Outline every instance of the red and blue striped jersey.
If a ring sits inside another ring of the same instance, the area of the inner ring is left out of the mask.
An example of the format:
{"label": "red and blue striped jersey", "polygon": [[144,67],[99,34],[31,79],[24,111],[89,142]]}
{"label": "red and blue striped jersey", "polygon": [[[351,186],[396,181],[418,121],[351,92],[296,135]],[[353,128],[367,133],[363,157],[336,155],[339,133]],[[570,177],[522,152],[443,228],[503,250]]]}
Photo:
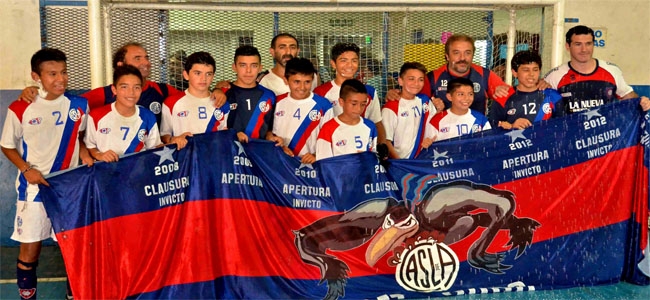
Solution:
{"label": "red and blue striped jersey", "polygon": [[88,149],[96,148],[99,152],[105,152],[111,150],[120,156],[126,154],[138,152],[143,150],[152,149],[161,144],[160,136],[154,113],[138,105],[135,106],[136,110],[134,115],[127,117],[121,116],[115,108],[115,103],[93,110],[89,114],[88,125],[84,141]]}
{"label": "red and blue striped jersey", "polygon": [[[40,171],[43,175],[77,166],[79,162],[79,133],[85,130],[88,110],[87,100],[81,97],[65,94],[53,100],[46,100],[39,97],[32,103],[18,100],[10,104],[0,140],[0,145],[5,148],[16,149],[25,161]],[[19,173],[16,183],[18,194],[18,200],[27,200],[27,193],[38,193],[38,185],[28,184],[23,175]],[[38,195],[35,201],[39,201]]]}
{"label": "red and blue striped jersey", "polygon": [[258,84],[252,88],[243,88],[231,83],[231,88],[225,91],[230,111],[227,120],[227,128],[233,129],[237,132],[243,132],[250,138],[265,138],[267,132],[273,129],[273,118],[276,100],[275,95],[272,91]]}

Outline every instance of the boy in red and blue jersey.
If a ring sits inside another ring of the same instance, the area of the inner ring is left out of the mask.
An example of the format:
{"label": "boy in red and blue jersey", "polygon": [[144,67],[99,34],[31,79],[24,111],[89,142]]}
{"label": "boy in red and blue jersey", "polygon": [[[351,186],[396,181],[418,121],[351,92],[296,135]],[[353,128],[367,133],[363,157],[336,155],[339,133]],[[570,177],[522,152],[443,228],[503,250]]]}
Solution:
{"label": "boy in red and blue jersey", "polygon": [[540,79],[541,57],[537,53],[530,51],[521,51],[514,55],[511,62],[513,76],[518,79],[518,84],[515,88],[511,88],[507,97],[497,97],[490,107],[489,119],[493,127],[500,127],[504,129],[524,129],[531,126],[534,123],[556,117],[562,116],[564,113],[562,97],[556,90],[548,88],[540,91],[537,87]]}
{"label": "boy in red and blue jersey", "polygon": [[299,156],[302,163],[313,163],[316,159],[316,141],[321,128],[325,123],[333,118],[333,111],[331,103],[326,99],[311,92],[312,81],[316,72],[310,60],[305,58],[294,58],[286,62],[285,75],[290,91],[279,96],[277,101],[273,126],[273,133],[286,141],[285,152],[293,156]]}
{"label": "boy in red and blue jersey", "polygon": [[84,140],[91,156],[100,161],[109,162],[117,161],[123,155],[157,147],[161,144],[160,136],[155,116],[152,112],[145,108],[136,104],[140,98],[143,81],[140,71],[133,66],[125,65],[114,69],[112,91],[116,96],[116,102],[91,111],[88,120],[88,129]]}
{"label": "boy in red and blue jersey", "polygon": [[161,125],[160,130],[163,143],[175,143],[180,150],[186,145],[187,141],[186,137],[191,135],[218,131],[227,129],[227,120],[230,109],[230,105],[224,105],[219,108],[215,108],[210,96],[210,86],[214,78],[214,72],[216,65],[214,58],[208,52],[195,52],[187,57],[184,67],[183,76],[188,82],[188,88],[181,94],[168,97],[163,104]]}
{"label": "boy in red and blue jersey", "polygon": [[265,139],[273,141],[279,146],[283,146],[282,138],[274,135],[272,131],[273,127],[273,117],[275,110],[276,98],[274,93],[270,90],[258,84],[256,80],[259,73],[262,68],[261,61],[261,57],[257,48],[248,45],[244,45],[236,49],[232,68],[236,73],[237,79],[231,84],[229,89],[225,91],[227,98],[227,102],[230,106],[230,112],[227,121],[227,127],[236,131],[238,140],[243,143],[247,143],[250,138],[261,139]]}
{"label": "boy in red and blue jersey", "polygon": [[10,104],[0,140],[0,145],[3,153],[18,169],[19,173],[16,182],[18,197],[16,204],[16,215],[12,239],[21,243],[17,264],[17,280],[20,297],[24,299],[35,299],[37,294],[37,277],[36,272],[42,241],[52,236],[52,226],[40,198],[38,184],[48,185],[43,175],[77,166],[81,157],[82,162],[91,165],[93,161],[82,141],[88,110],[88,104],[85,98],[65,94],[68,82],[66,55],[58,49],[45,48],[36,52],[31,59],[31,76],[40,85],[39,94],[32,103],[17,100]]}
{"label": "boy in red and blue jersey", "polygon": [[339,104],[342,109],[342,113],[326,123],[323,126],[318,136],[316,154],[316,159],[320,160],[331,157],[368,151],[376,152],[377,142],[377,130],[373,121],[360,117],[366,107],[368,100],[368,95],[364,84],[355,79],[348,79],[343,82],[340,93]]}
{"label": "boy in red and blue jersey", "polygon": [[432,116],[436,114],[436,110],[429,98],[429,97],[420,93],[424,84],[424,78],[426,73],[426,69],[422,64],[414,62],[407,62],[402,65],[399,76],[398,81],[401,87],[400,100],[387,102],[382,109],[382,122],[386,131],[386,144],[388,148],[390,158],[415,158],[419,153],[422,148],[427,148],[432,142],[431,137],[426,138],[425,133],[426,127]]}

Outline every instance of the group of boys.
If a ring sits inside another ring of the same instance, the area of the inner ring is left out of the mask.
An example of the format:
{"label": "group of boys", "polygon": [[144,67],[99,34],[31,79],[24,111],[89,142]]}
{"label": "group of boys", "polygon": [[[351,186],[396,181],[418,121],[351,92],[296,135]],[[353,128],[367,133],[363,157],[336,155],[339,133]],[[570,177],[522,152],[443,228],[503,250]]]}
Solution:
{"label": "group of boys", "polygon": [[[332,47],[330,64],[335,71],[334,79],[316,87],[317,73],[310,59],[298,58],[299,48],[297,39],[288,33],[280,34],[272,40],[270,51],[277,65],[258,83],[258,75],[262,69],[260,52],[253,46],[241,46],[235,52],[232,68],[236,75],[236,81],[217,85],[223,87],[211,92],[216,63],[208,52],[196,52],[187,57],[182,73],[189,86],[184,92],[167,85],[146,80],[151,66],[145,49],[138,43],[126,44],[115,53],[113,84],[93,90],[79,97],[64,94],[68,80],[65,54],[58,50],[46,48],[35,53],[31,60],[32,77],[40,86],[39,90],[26,89],[21,96],[28,101],[15,101],[10,105],[0,141],[3,153],[19,169],[17,211],[13,239],[21,242],[17,266],[19,293],[22,298],[36,298],[36,269],[42,241],[51,236],[51,225],[38,195],[38,184],[47,184],[43,175],[79,165],[79,161],[90,166],[96,161],[113,162],[123,155],[174,143],[179,150],[187,145],[187,136],[229,129],[235,130],[239,142],[245,143],[252,139],[266,139],[281,147],[287,155],[298,157],[304,164],[335,156],[376,150],[379,144],[385,144],[390,158],[413,158],[434,142],[493,128],[524,129],[539,121],[587,109],[579,99],[600,99],[596,105],[637,96],[624,81],[618,67],[592,58],[594,32],[586,26],[577,26],[567,32],[566,46],[571,54],[572,61],[548,73],[545,80],[540,80],[541,58],[534,52],[519,52],[512,58],[512,70],[519,83],[515,88],[508,86],[489,69],[473,64],[474,44],[471,37],[458,34],[449,38],[445,46],[447,64],[429,73],[421,63],[407,62],[401,67],[398,80],[401,90],[387,92],[388,101],[381,110],[376,90],[355,79],[359,66],[359,46],[343,42]],[[643,97],[641,104],[644,110],[650,109],[650,100]],[[494,100],[488,109],[488,97]]]}

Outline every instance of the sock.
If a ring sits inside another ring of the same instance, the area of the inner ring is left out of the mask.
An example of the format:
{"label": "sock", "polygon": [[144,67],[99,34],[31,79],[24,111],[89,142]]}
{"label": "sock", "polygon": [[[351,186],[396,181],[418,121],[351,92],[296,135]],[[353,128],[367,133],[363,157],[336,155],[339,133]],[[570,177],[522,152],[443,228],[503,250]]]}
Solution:
{"label": "sock", "polygon": [[73,299],[73,297],[72,290],[71,290],[69,278],[66,278],[66,289],[67,287],[66,294],[66,299]]}
{"label": "sock", "polygon": [[31,270],[24,270],[18,267],[17,268],[17,282],[21,299],[36,299],[37,295],[36,296],[37,280],[36,270],[38,263],[38,261],[31,263],[26,263],[19,260],[17,262],[26,267],[31,267]]}

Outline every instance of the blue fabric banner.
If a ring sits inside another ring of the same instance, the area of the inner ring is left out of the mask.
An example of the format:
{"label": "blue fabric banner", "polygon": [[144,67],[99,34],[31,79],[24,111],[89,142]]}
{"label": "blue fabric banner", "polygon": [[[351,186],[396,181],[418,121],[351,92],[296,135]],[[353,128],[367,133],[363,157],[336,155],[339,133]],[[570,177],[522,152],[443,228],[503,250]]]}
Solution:
{"label": "blue fabric banner", "polygon": [[624,280],[638,284],[649,284],[650,266],[647,247],[649,138],[647,120],[638,107],[638,99],[616,103],[564,118],[545,121],[525,130],[505,131],[493,130],[434,144],[415,160],[391,160],[381,164],[372,152],[342,156],[302,165],[297,158],[288,157],[270,142],[257,140],[241,145],[231,131],[197,135],[180,151],[169,146],[121,158],[119,162],[82,167],[48,177],[49,187],[41,187],[43,201],[56,231],[75,298],[227,298],[231,299],[322,298],[421,298],[433,296],[563,288],[612,283]]}

